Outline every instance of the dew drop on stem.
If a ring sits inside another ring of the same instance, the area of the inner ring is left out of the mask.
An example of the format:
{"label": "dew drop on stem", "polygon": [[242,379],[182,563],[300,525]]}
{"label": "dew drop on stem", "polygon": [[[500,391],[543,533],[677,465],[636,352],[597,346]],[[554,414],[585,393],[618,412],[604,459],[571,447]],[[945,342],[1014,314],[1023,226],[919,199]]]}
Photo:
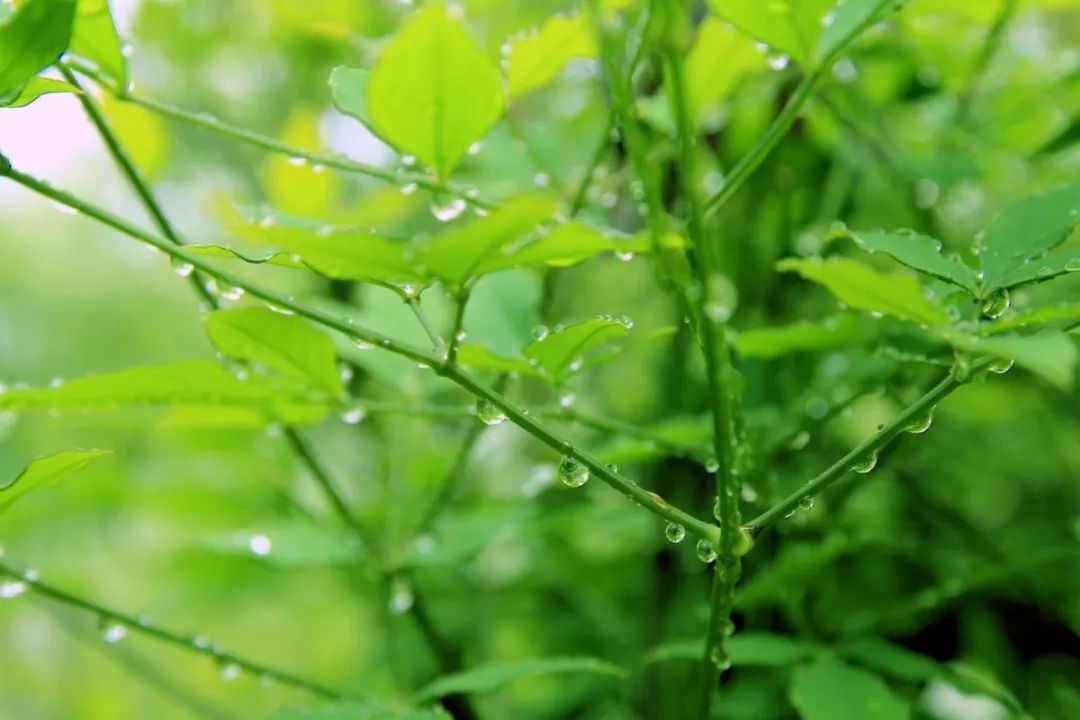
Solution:
{"label": "dew drop on stem", "polygon": [[1010,358],[1003,358],[993,362],[987,367],[988,371],[997,374],[1004,374],[1011,370],[1014,365],[1014,360]]}
{"label": "dew drop on stem", "polygon": [[466,202],[460,198],[445,198],[433,197],[431,207],[431,211],[436,220],[440,222],[449,222],[459,217],[466,208]]}
{"label": "dew drop on stem", "polygon": [[676,544],[681,542],[685,538],[686,532],[684,527],[680,524],[671,522],[667,524],[665,530],[665,536],[668,541]]}
{"label": "dew drop on stem", "polygon": [[113,622],[108,622],[103,625],[101,633],[103,641],[110,644],[118,643],[127,636],[127,628],[121,624]]}
{"label": "dew drop on stem", "polygon": [[703,539],[698,541],[696,548],[696,553],[699,560],[706,563],[710,563],[716,560],[716,552],[714,546],[708,541]]}
{"label": "dew drop on stem", "polygon": [[342,412],[340,417],[341,417],[342,422],[348,425],[356,425],[363,421],[366,416],[366,411],[361,407],[352,407]]}
{"label": "dew drop on stem", "polygon": [[269,555],[272,550],[272,541],[266,534],[255,534],[250,537],[248,541],[248,548],[253,555],[260,556],[264,556]]}
{"label": "dew drop on stem", "polygon": [[915,417],[905,429],[907,433],[916,434],[921,434],[926,432],[931,427],[933,420],[933,409],[931,408],[921,415]]}
{"label": "dew drop on stem", "polygon": [[0,584],[0,599],[9,599],[17,597],[25,592],[27,588],[26,583],[19,581],[7,581]]}
{"label": "dew drop on stem", "polygon": [[870,473],[876,467],[877,461],[877,451],[872,451],[852,465],[851,470],[857,473],[864,474]]}
{"label": "dew drop on stem", "polygon": [[490,426],[497,425],[505,421],[507,418],[506,414],[497,406],[489,400],[481,398],[477,400],[475,409],[477,417],[485,424]]}
{"label": "dew drop on stem", "polygon": [[559,466],[559,474],[560,478],[565,485],[572,488],[580,487],[588,481],[590,474],[588,467],[572,456],[567,455],[561,460]]}
{"label": "dew drop on stem", "polygon": [[220,666],[219,674],[222,680],[228,682],[236,680],[242,674],[242,668],[235,663],[227,662]]}

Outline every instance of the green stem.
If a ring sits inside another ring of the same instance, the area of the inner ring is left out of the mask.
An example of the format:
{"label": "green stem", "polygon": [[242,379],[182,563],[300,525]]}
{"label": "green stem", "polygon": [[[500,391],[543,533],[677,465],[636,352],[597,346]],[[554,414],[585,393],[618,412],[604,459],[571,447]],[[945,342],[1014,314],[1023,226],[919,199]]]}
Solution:
{"label": "green stem", "polygon": [[969,73],[967,81],[957,103],[955,126],[962,127],[968,122],[972,106],[982,80],[991,60],[1001,44],[1006,28],[1014,16],[1018,5],[1018,0],[1002,0],[1000,8],[981,46]]}
{"label": "green stem", "polygon": [[405,301],[423,329],[428,338],[432,343],[434,351],[440,355],[444,352],[446,345],[443,339],[435,330],[421,306],[418,294],[409,293],[405,295]]}
{"label": "green stem", "polygon": [[511,421],[546,445],[563,453],[571,453],[602,481],[655,514],[672,522],[680,523],[695,536],[714,542],[719,541],[719,529],[688,514],[608,468],[597,458],[590,454],[574,450],[573,446],[501,394],[479,384],[456,367],[446,367],[440,358],[428,352],[341,319],[322,310],[299,303],[293,298],[264,287],[232,273],[216,268],[201,256],[133,226],[109,212],[14,169],[0,155],[0,174],[52,200],[78,211],[99,222],[161,251],[172,258],[185,262],[228,285],[238,287],[255,297],[355,339],[360,340],[431,368],[438,374],[447,378],[478,398],[487,399],[504,412]]}
{"label": "green stem", "polygon": [[399,187],[414,185],[434,194],[449,195],[460,199],[474,207],[490,210],[495,206],[474,196],[464,189],[441,182],[425,174],[393,170],[348,159],[342,156],[314,152],[286,144],[274,138],[226,123],[206,113],[195,113],[170,105],[130,94],[126,89],[116,87],[98,72],[75,60],[65,60],[63,65],[93,80],[112,94],[119,100],[139,106],[156,114],[211,131],[226,137],[294,158],[304,159],[314,167],[323,167],[368,176]]}
{"label": "green stem", "polygon": [[130,631],[139,633],[213,659],[223,666],[235,666],[257,677],[264,677],[281,684],[300,689],[330,700],[341,701],[352,697],[347,693],[333,689],[315,681],[284,671],[276,669],[223,650],[196,637],[186,636],[148,622],[144,619],[121,612],[60,589],[38,579],[32,574],[17,571],[5,563],[0,562],[0,575],[4,575],[45,597],[93,613],[105,622],[121,625]]}
{"label": "green stem", "polygon": [[[794,510],[804,501],[815,496],[842,477],[857,463],[876,453],[917,421],[922,420],[942,400],[968,381],[959,379],[951,372],[917,400],[906,408],[889,423],[786,498],[745,524],[743,529],[754,536]],[[986,368],[992,362],[989,358],[973,362],[971,370],[972,375]]]}
{"label": "green stem", "polygon": [[804,76],[779,114],[746,155],[741,158],[724,180],[723,187],[706,202],[705,211],[707,216],[715,213],[731,199],[772,151],[781,141],[798,118],[805,104],[828,75],[834,63],[850,44],[866,30],[880,20],[883,8],[892,4],[895,0],[878,0],[877,4],[864,21],[853,28],[813,70]]}
{"label": "green stem", "polygon": [[458,351],[461,343],[464,338],[464,316],[469,298],[470,291],[467,287],[462,289],[455,299],[455,311],[450,334],[449,347],[446,356],[446,363],[451,364],[456,363]]}
{"label": "green stem", "polygon": [[602,431],[653,443],[678,457],[689,457],[702,462],[707,461],[711,456],[710,450],[697,446],[675,442],[638,425],[578,410],[574,408],[537,408],[537,414],[546,417],[560,418]]}

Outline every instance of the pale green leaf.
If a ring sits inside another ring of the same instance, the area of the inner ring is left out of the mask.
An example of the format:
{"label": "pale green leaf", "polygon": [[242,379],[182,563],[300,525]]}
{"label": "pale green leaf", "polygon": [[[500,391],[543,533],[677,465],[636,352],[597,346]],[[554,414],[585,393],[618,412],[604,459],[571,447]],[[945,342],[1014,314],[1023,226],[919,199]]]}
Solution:
{"label": "pale green leaf", "polygon": [[528,375],[535,375],[537,371],[526,361],[519,358],[507,358],[497,355],[484,346],[476,343],[468,343],[460,346],[458,352],[458,362],[464,366],[480,370],[489,370],[499,372],[516,372]]}
{"label": "pale green leaf", "polygon": [[950,319],[944,309],[926,298],[916,278],[905,272],[881,273],[856,261],[845,258],[809,258],[801,259],[791,258],[780,261],[777,266],[781,271],[796,271],[805,278],[823,285],[839,300],[856,309],[891,315],[898,318],[928,325],[946,324]]}
{"label": "pale green leaf", "polygon": [[814,65],[818,54],[818,46],[824,25],[823,19],[835,0],[710,0],[710,5],[719,16],[755,39],[768,45],[771,52],[787,54],[803,65]]}
{"label": "pale green leaf", "polygon": [[1045,331],[1037,334],[1028,336],[1010,335],[997,335],[983,338],[961,337],[953,340],[956,346],[973,353],[990,355],[1003,359],[1012,360],[1022,367],[1039,375],[1062,390],[1070,390],[1074,385],[1077,356],[1076,342],[1066,334],[1053,331]]}
{"label": "pale green leaf", "polygon": [[1071,323],[1080,321],[1080,303],[1065,303],[1067,304],[1049,305],[1016,314],[979,327],[982,334],[995,334],[1007,330],[1036,325],[1040,325],[1058,322]]}
{"label": "pale green leaf", "polygon": [[14,502],[33,490],[53,485],[68,474],[84,467],[95,458],[112,453],[107,450],[65,450],[32,460],[15,479],[5,486],[0,488],[0,511],[7,509]]}
{"label": "pale green leaf", "polygon": [[239,260],[252,264],[267,264],[285,267],[298,268],[308,268],[299,257],[287,252],[273,248],[262,248],[255,250],[239,250],[217,245],[187,245],[184,249],[191,253],[213,257],[220,257]]}
{"label": "pale green leaf", "polygon": [[579,363],[583,363],[586,354],[610,341],[624,337],[629,330],[623,322],[610,318],[599,317],[557,329],[541,339],[533,341],[523,348],[523,355],[538,367],[543,375],[554,381],[558,381],[566,375],[580,369]]}
{"label": "pale green leaf", "polygon": [[[986,229],[981,241],[982,249],[979,255],[985,275],[983,283],[984,296],[998,288],[1011,286],[1036,279],[1041,262],[1040,257],[1065,240],[1080,221],[1080,182],[1027,197],[1005,208]],[[1025,269],[1034,270],[1034,277]]]}
{"label": "pale green leaf", "polygon": [[421,689],[416,695],[416,701],[422,702],[457,693],[483,693],[493,691],[518,679],[560,673],[586,673],[609,676],[622,679],[628,676],[625,670],[610,663],[591,657],[553,657],[492,664],[438,678]]}
{"label": "pale green leaf", "polygon": [[790,688],[790,699],[803,720],[907,720],[911,714],[909,706],[889,688],[881,678],[866,671],[848,666],[833,659],[824,658],[795,670]]}
{"label": "pale green leaf", "polygon": [[691,116],[696,122],[700,120],[705,109],[729,96],[732,90],[742,77],[752,71],[766,68],[766,58],[749,37],[717,18],[709,16],[699,24],[696,39],[685,62],[685,79]]}
{"label": "pale green leaf", "polygon": [[212,360],[200,359],[164,365],[134,367],[112,372],[85,376],[54,386],[35,388],[13,388],[0,395],[0,410],[100,411],[134,407],[217,406],[234,406],[258,411],[267,417],[293,423],[309,423],[319,420],[328,409],[324,401],[310,398],[292,388],[274,386],[258,375],[242,381]]}
{"label": "pale green leaf", "polygon": [[541,225],[551,220],[559,205],[558,197],[549,192],[531,192],[518,195],[506,201],[489,215],[473,218],[466,223],[438,234],[417,250],[417,260],[430,272],[454,285],[459,285],[473,275],[486,259],[498,253],[513,242],[538,230]]}
{"label": "pale green leaf", "polygon": [[342,386],[336,363],[336,354],[330,337],[298,317],[283,314],[261,307],[212,311],[204,317],[208,337],[218,350],[227,356],[253,362],[312,385],[334,399],[342,393]]}
{"label": "pale green leaf", "polygon": [[0,27],[0,96],[4,96],[17,90],[33,76],[56,61],[67,48],[70,40],[75,10],[75,0],[28,0],[19,5]]}
{"label": "pale green leaf", "polygon": [[973,294],[979,294],[978,283],[975,271],[959,260],[942,255],[940,242],[933,238],[913,233],[855,232],[850,235],[859,246],[870,252],[884,252],[912,269],[936,277],[966,290]]}
{"label": "pale green leaf", "polygon": [[450,8],[440,3],[430,3],[413,12],[381,51],[368,79],[365,108],[373,130],[400,151],[414,156],[445,179],[472,144],[486,133],[502,115],[504,104],[503,92],[498,71]]}
{"label": "pale green leaf", "polygon": [[338,66],[332,70],[328,83],[330,88],[332,101],[336,108],[343,113],[351,116],[370,127],[371,123],[365,109],[365,94],[369,74],[368,70]]}
{"label": "pale green leaf", "polygon": [[[631,236],[607,234],[581,221],[569,221],[557,225],[549,231],[540,233],[536,239],[502,254],[490,257],[480,264],[477,273],[483,274],[516,267],[566,267],[582,262],[600,254],[615,253],[626,255],[649,252],[653,249],[649,233],[641,233]],[[677,235],[666,235],[662,241],[664,248],[681,248],[686,243]]]}
{"label": "pale green leaf", "polygon": [[30,104],[43,95],[58,93],[80,93],[79,89],[67,82],[51,78],[41,77],[33,77],[17,91],[0,98],[0,108],[16,108],[25,106]]}
{"label": "pale green leaf", "polygon": [[539,88],[551,81],[571,59],[581,57],[594,57],[597,52],[594,32],[584,13],[579,12],[569,15],[552,15],[536,31],[511,37],[507,42],[504,56],[509,98],[517,98]]}
{"label": "pale green leaf", "polygon": [[826,59],[843,44],[846,39],[877,12],[889,4],[885,0],[836,0],[834,6],[821,19],[822,28],[818,42],[817,56],[820,61]]}
{"label": "pale green leaf", "polygon": [[121,88],[127,84],[126,60],[107,0],[79,0],[71,38],[71,50],[81,56],[91,61],[112,78]]}
{"label": "pale green leaf", "polygon": [[740,331],[733,339],[733,344],[737,352],[744,357],[772,358],[800,351],[819,350],[840,346],[856,342],[861,335],[858,321],[850,315],[840,315],[828,319],[822,323],[799,322],[783,326]]}

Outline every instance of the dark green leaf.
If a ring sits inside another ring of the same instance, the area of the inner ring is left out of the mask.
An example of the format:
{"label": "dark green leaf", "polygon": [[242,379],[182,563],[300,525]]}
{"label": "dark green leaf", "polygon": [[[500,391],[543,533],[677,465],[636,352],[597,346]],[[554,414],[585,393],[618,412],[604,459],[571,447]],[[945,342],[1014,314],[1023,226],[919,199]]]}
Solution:
{"label": "dark green leaf", "polygon": [[558,673],[589,673],[622,679],[628,676],[622,668],[595,658],[585,657],[554,657],[531,659],[513,662],[496,663],[438,678],[421,689],[416,695],[416,701],[423,702],[456,693],[481,693],[490,692],[519,679]]}
{"label": "dark green leaf", "polygon": [[28,493],[40,488],[51,486],[68,474],[84,467],[95,458],[112,453],[107,450],[66,450],[32,460],[15,479],[5,486],[0,487],[0,511],[7,509],[13,503]]}
{"label": "dark green leaf", "polygon": [[0,27],[0,96],[4,96],[18,89],[37,73],[55,62],[67,48],[70,40],[75,10],[75,0],[26,0]]}
{"label": "dark green leaf", "polygon": [[917,271],[928,274],[960,287],[974,294],[978,294],[978,283],[975,271],[957,259],[948,258],[941,254],[941,243],[935,239],[924,235],[910,233],[852,232],[852,238],[864,249],[871,252],[885,252],[903,264]]}
{"label": "dark green leaf", "polygon": [[628,331],[625,321],[612,318],[599,317],[562,328],[557,329],[541,339],[533,341],[523,348],[523,355],[535,364],[547,378],[557,382],[567,374],[577,371],[588,352],[614,339],[622,338]]}
{"label": "dark green leaf", "polygon": [[876,675],[843,664],[833,659],[823,658],[811,664],[795,670],[790,689],[791,700],[803,720],[907,720],[910,716],[910,708]]}

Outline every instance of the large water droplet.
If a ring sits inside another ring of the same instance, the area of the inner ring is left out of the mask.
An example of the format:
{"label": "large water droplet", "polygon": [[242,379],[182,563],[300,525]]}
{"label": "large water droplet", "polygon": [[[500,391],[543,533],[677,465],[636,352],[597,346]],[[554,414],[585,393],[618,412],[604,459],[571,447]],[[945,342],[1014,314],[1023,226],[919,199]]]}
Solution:
{"label": "large water droplet", "polygon": [[439,222],[448,222],[458,217],[466,208],[466,202],[460,198],[451,198],[445,201],[433,200],[431,207],[432,214]]}
{"label": "large water droplet", "polygon": [[932,408],[924,414],[913,418],[910,424],[905,428],[906,432],[913,434],[921,434],[925,432],[931,427],[933,420],[933,410]]}
{"label": "large water droplet", "polygon": [[781,54],[771,54],[767,56],[767,64],[770,69],[777,70],[782,70],[786,68],[790,62],[790,58],[788,55],[780,53]]}
{"label": "large water droplet", "polygon": [[716,552],[714,546],[708,541],[704,539],[698,541],[696,548],[697,557],[703,562],[708,563],[715,561],[716,557]]}
{"label": "large water droplet", "polygon": [[1010,299],[1009,292],[1004,289],[999,289],[990,295],[984,302],[981,309],[984,316],[991,320],[1000,318],[1010,307]]}
{"label": "large water droplet", "polygon": [[665,532],[665,536],[668,541],[672,543],[680,543],[685,537],[686,533],[685,529],[681,524],[670,522],[666,525]]}
{"label": "large water droplet", "polygon": [[811,496],[805,496],[800,499],[798,506],[800,511],[810,511],[814,506],[814,498]]}
{"label": "large water droplet", "polygon": [[569,487],[576,488],[582,486],[588,481],[590,474],[589,468],[572,456],[567,455],[563,458],[559,465],[559,475],[563,483]]}
{"label": "large water droplet", "polygon": [[537,325],[533,330],[532,335],[534,340],[538,341],[542,341],[550,334],[550,330],[546,326],[542,325]]}
{"label": "large water droplet", "polygon": [[875,468],[877,461],[877,451],[872,451],[854,463],[851,468],[855,473],[865,474],[869,473]]}
{"label": "large water droplet", "polygon": [[255,556],[266,556],[272,551],[272,541],[266,534],[255,534],[250,537],[248,541],[248,548]]}
{"label": "large water droplet", "polygon": [[479,399],[476,403],[476,413],[478,418],[485,424],[490,426],[499,424],[505,421],[507,418],[506,414],[497,406],[489,400],[485,399]]}
{"label": "large water droplet", "polygon": [[1005,358],[1003,359],[996,360],[987,367],[988,371],[997,374],[1005,374],[1014,366],[1014,360],[1010,358]]}

